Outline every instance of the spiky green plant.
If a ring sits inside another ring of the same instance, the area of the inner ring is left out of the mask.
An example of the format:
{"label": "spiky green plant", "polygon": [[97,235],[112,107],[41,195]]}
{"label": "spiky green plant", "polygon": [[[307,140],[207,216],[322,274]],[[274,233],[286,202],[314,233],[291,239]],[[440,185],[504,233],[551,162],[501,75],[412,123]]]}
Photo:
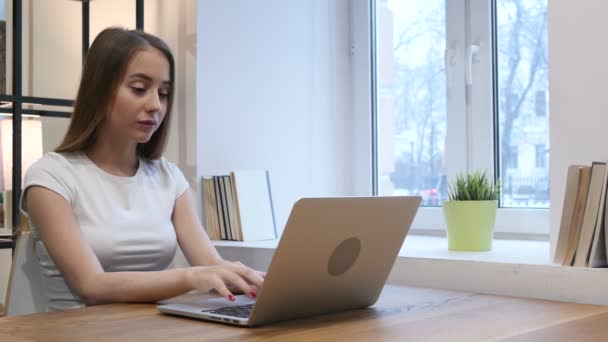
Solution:
{"label": "spiky green plant", "polygon": [[494,185],[485,172],[478,171],[473,173],[467,173],[466,175],[458,174],[455,181],[449,185],[449,192],[448,197],[450,201],[475,201],[498,200],[500,195],[500,182],[498,179]]}

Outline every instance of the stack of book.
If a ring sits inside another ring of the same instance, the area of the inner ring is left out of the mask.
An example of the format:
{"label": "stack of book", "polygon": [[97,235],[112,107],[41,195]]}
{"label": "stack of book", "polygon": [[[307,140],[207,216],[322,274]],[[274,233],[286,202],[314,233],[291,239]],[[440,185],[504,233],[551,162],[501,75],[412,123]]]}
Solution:
{"label": "stack of book", "polygon": [[608,267],[608,260],[606,254],[606,248],[608,235],[605,231],[608,212],[606,208],[606,195],[608,183],[608,170],[606,162],[593,162],[591,166],[585,165],[571,165],[568,169],[562,215],[555,254],[554,262],[566,266],[589,267]]}
{"label": "stack of book", "polygon": [[236,171],[220,175],[204,176],[202,180],[205,223],[205,227],[209,236],[212,240],[223,240],[246,241],[276,239],[276,231],[268,171],[262,170],[254,170],[252,171]]}

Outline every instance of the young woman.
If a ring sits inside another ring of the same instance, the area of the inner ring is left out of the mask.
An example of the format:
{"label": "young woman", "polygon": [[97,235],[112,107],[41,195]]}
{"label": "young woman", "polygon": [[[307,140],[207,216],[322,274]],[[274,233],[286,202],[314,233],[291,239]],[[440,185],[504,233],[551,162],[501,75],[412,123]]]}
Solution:
{"label": "young woman", "polygon": [[[194,289],[205,291],[214,289],[229,300],[235,300],[231,291],[241,291],[254,298],[263,283],[263,274],[241,264],[223,260],[211,243],[197,217],[192,193],[184,176],[176,166],[162,157],[168,134],[174,93],[174,59],[167,45],[159,38],[143,32],[109,28],[100,33],[93,42],[85,63],[70,125],[62,143],[55,151],[44,156],[31,167],[26,174],[21,209],[30,220],[36,241],[36,251],[42,270],[49,311],[114,302],[152,302],[172,297]],[[178,242],[192,268],[167,269],[174,257]]]}

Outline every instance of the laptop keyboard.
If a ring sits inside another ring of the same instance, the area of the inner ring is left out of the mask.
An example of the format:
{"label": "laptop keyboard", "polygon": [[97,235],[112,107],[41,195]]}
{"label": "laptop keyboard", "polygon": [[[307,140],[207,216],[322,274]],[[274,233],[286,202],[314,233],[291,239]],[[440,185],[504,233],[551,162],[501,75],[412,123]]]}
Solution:
{"label": "laptop keyboard", "polygon": [[231,316],[246,318],[250,315],[254,304],[246,304],[246,305],[227,307],[209,310],[203,310],[202,312]]}

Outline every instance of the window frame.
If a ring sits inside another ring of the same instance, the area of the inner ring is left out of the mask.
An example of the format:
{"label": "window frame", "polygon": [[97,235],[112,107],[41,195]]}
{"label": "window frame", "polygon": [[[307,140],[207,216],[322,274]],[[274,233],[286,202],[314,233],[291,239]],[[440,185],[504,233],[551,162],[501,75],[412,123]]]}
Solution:
{"label": "window frame", "polygon": [[[444,58],[446,65],[446,87],[450,94],[447,100],[447,133],[445,151],[446,175],[452,180],[459,171],[487,170],[494,178],[498,166],[499,147],[498,132],[498,85],[493,82],[497,77],[496,31],[494,23],[496,19],[496,0],[446,0],[446,46]],[[377,106],[377,97],[375,45],[376,7],[377,0],[362,0],[353,2],[352,19],[353,95],[367,94],[369,101],[368,110],[355,110],[355,132],[361,132],[362,126],[370,130],[371,151],[355,150],[354,154],[359,156],[357,166],[362,166],[361,161],[369,158],[371,182],[369,189],[373,195],[378,195]],[[550,231],[549,209],[498,207],[495,230],[498,236],[526,239],[548,239]],[[420,207],[411,229],[413,233],[437,235],[445,234],[445,222],[440,207]],[[361,69],[365,60],[370,62],[365,68]],[[354,179],[365,184],[360,176]],[[361,29],[360,25],[365,25],[367,29]],[[368,72],[367,77],[361,73]]]}

